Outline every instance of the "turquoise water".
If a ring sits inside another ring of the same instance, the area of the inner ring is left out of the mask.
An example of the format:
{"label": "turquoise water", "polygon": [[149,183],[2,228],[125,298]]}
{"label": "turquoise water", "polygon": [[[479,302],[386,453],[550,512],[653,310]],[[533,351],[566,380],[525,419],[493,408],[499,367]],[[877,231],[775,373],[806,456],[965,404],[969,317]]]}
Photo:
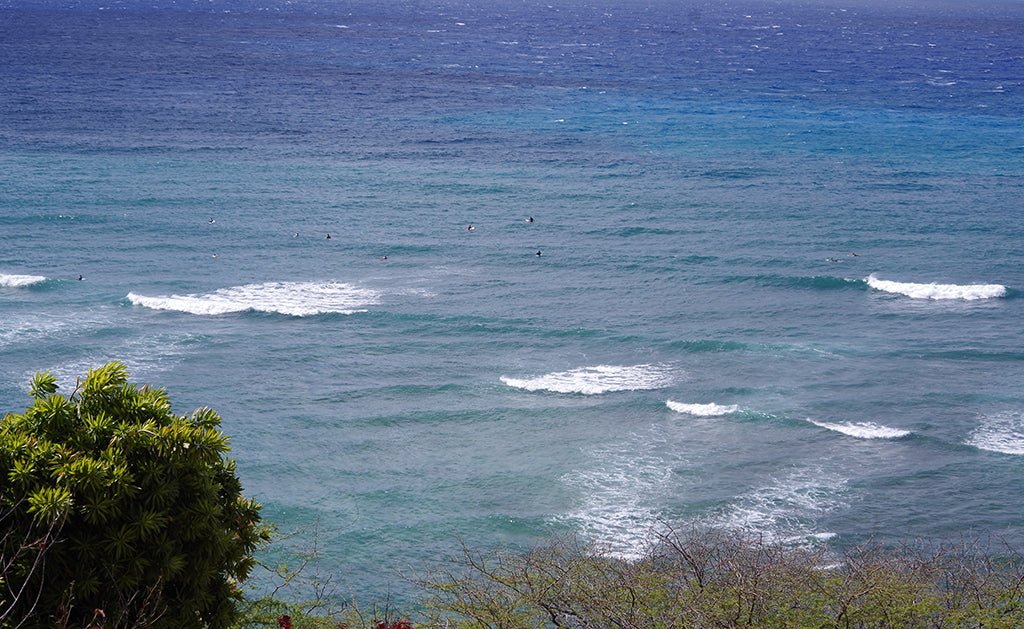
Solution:
{"label": "turquoise water", "polygon": [[361,594],[407,591],[399,574],[435,560],[459,543],[527,545],[549,534],[575,530],[623,556],[634,556],[659,523],[709,522],[787,540],[836,543],[981,533],[1024,543],[1019,480],[1024,462],[1022,267],[1024,8],[1019,4],[918,3],[893,9],[868,4],[612,5],[313,4],[77,5],[7,2],[0,7],[0,317],[0,401],[7,412],[23,410],[32,374],[49,368],[69,391],[86,370],[114,359],[126,362],[135,380],[166,387],[179,413],[209,405],[221,414],[245,488],[283,530],[320,523],[325,565]]}

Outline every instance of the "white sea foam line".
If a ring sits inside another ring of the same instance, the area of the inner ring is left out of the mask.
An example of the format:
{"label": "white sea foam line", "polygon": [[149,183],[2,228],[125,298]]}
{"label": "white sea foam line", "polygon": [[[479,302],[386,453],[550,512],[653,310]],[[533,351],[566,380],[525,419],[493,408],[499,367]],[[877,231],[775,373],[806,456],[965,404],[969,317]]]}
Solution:
{"label": "white sea foam line", "polygon": [[350,284],[334,282],[271,282],[260,284],[252,284],[221,289],[207,294],[176,295],[157,297],[150,297],[129,293],[127,297],[133,304],[159,310],[171,310],[200,315],[215,315],[247,311],[274,312],[294,316],[306,316],[327,313],[349,314],[365,310],[366,306],[379,302],[380,293],[374,290],[357,287]]}
{"label": "white sea foam line", "polygon": [[[108,355],[100,355],[67,362],[47,368],[55,377],[62,393],[71,394],[80,378],[84,379],[90,369],[95,369],[115,360],[124,363],[128,369],[131,382],[146,383],[148,379],[165,371],[178,362],[189,350],[182,346],[189,337],[172,340],[151,337],[122,343],[115,349],[111,349]],[[20,384],[29,384],[36,372],[24,374]]]}
{"label": "white sea foam line", "polygon": [[730,414],[739,410],[739,405],[720,405],[713,403],[702,404],[696,403],[690,404],[667,400],[666,405],[672,410],[681,413],[704,417],[721,416]]}
{"label": "white sea foam line", "polygon": [[567,519],[582,522],[583,534],[612,554],[624,558],[640,558],[658,521],[652,506],[662,503],[660,499],[673,478],[672,465],[661,458],[643,453],[646,447],[643,443],[634,443],[621,450],[602,449],[594,452],[592,459],[596,462],[595,468],[575,471],[563,477],[563,482],[581,491],[583,498],[582,506],[565,515]]}
{"label": "white sea foam line", "polygon": [[109,324],[109,318],[99,317],[92,311],[58,315],[45,313],[20,313],[17,317],[0,322],[0,348],[10,345],[27,344],[35,342],[41,338],[49,338],[57,336],[79,335],[86,331],[105,326]]}
{"label": "white sea foam line", "polygon": [[1017,412],[1008,412],[982,417],[980,423],[971,433],[966,444],[984,450],[1013,455],[1024,455],[1024,414]]}
{"label": "white sea foam line", "polygon": [[872,288],[886,292],[901,294],[917,299],[946,300],[951,299],[974,300],[1002,297],[1006,295],[1007,290],[1005,286],[997,284],[978,284],[970,285],[906,283],[878,279],[874,275],[870,275],[865,281]]}
{"label": "white sea foam line", "polygon": [[813,530],[815,521],[823,514],[846,506],[842,498],[846,483],[844,479],[816,468],[809,468],[796,471],[766,486],[754,490],[740,497],[732,507],[712,521],[719,526],[760,534],[779,541],[830,537],[832,533]]}
{"label": "white sea foam line", "polygon": [[820,422],[808,419],[809,422],[817,426],[842,433],[851,436],[864,439],[893,439],[903,437],[911,433],[911,431],[894,428],[869,422],[864,422],[856,423],[850,422],[836,423]]}
{"label": "white sea foam line", "polygon": [[46,281],[48,278],[44,276],[9,274],[0,274],[0,286],[11,287],[23,287]]}
{"label": "white sea foam line", "polygon": [[501,375],[500,380],[508,386],[533,391],[543,390],[561,393],[578,393],[591,395],[617,391],[658,389],[667,386],[672,383],[674,376],[673,370],[669,366],[660,364],[642,364],[629,366],[600,365],[580,368],[563,372],[555,372],[532,378],[519,379]]}

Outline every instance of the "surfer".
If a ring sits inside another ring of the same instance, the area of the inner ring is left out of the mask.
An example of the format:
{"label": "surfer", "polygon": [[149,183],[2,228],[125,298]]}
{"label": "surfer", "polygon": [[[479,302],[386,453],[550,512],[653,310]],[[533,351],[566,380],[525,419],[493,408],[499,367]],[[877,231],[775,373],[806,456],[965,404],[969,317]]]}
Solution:
{"label": "surfer", "polygon": [[300,233],[296,232],[293,237],[294,238],[296,238],[300,235],[298,234]]}
{"label": "surfer", "polygon": [[475,229],[474,228],[471,224],[467,226],[467,231],[471,231]]}
{"label": "surfer", "polygon": [[534,219],[531,215],[527,220],[528,223],[533,223],[534,221]]}
{"label": "surfer", "polygon": [[210,224],[214,224],[216,222],[214,218],[210,218],[208,222]]}
{"label": "surfer", "polygon": [[543,254],[542,253],[541,250],[538,250],[535,255],[539,257]]}
{"label": "surfer", "polygon": [[331,236],[328,232],[325,239],[328,240],[332,239],[331,238]]}
{"label": "surfer", "polygon": [[388,259],[387,255],[383,255],[381,259],[382,261],[386,261]]}
{"label": "surfer", "polygon": [[838,260],[837,259],[833,257],[830,257],[826,259],[829,262],[838,262]]}
{"label": "surfer", "polygon": [[859,254],[855,253],[851,253],[850,256],[853,257],[859,257]]}
{"label": "surfer", "polygon": [[77,279],[78,281],[82,281],[83,280],[83,276],[80,274]]}

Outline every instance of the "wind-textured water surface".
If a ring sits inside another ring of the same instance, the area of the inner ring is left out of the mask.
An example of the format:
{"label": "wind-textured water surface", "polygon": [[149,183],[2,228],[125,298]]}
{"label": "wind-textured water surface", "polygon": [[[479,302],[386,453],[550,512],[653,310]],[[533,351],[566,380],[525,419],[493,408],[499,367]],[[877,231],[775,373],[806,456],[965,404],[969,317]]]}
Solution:
{"label": "wind-textured water surface", "polygon": [[459,543],[524,546],[553,533],[576,531],[626,557],[640,552],[653,526],[701,521],[788,540],[838,543],[983,533],[1024,544],[1024,299],[1024,6],[1019,2],[582,2],[394,2],[215,0],[208,3],[4,0],[0,13],[0,409],[21,413],[33,373],[49,368],[68,393],[89,368],[122,359],[136,381],[165,387],[181,414],[206,405],[220,412],[245,487],[282,531],[319,522],[325,564],[358,593],[405,592],[397,573],[429,563]]}

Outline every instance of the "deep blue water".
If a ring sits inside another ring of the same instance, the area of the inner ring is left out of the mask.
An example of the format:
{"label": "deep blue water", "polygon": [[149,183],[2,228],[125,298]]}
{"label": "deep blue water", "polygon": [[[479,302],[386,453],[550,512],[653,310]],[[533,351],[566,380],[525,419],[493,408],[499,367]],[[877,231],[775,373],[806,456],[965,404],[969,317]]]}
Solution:
{"label": "deep blue water", "polygon": [[652,527],[698,520],[787,540],[836,543],[989,533],[1024,545],[1024,331],[1024,4],[960,2],[650,3],[554,2],[99,2],[0,2],[0,409],[21,412],[33,373],[49,368],[69,391],[77,377],[111,359],[126,361],[135,380],[166,387],[180,413],[207,405],[221,413],[246,490],[283,531],[319,522],[325,565],[362,595],[407,591],[398,574],[434,560],[459,543],[527,545],[547,535],[575,530],[627,557],[640,551]]}

